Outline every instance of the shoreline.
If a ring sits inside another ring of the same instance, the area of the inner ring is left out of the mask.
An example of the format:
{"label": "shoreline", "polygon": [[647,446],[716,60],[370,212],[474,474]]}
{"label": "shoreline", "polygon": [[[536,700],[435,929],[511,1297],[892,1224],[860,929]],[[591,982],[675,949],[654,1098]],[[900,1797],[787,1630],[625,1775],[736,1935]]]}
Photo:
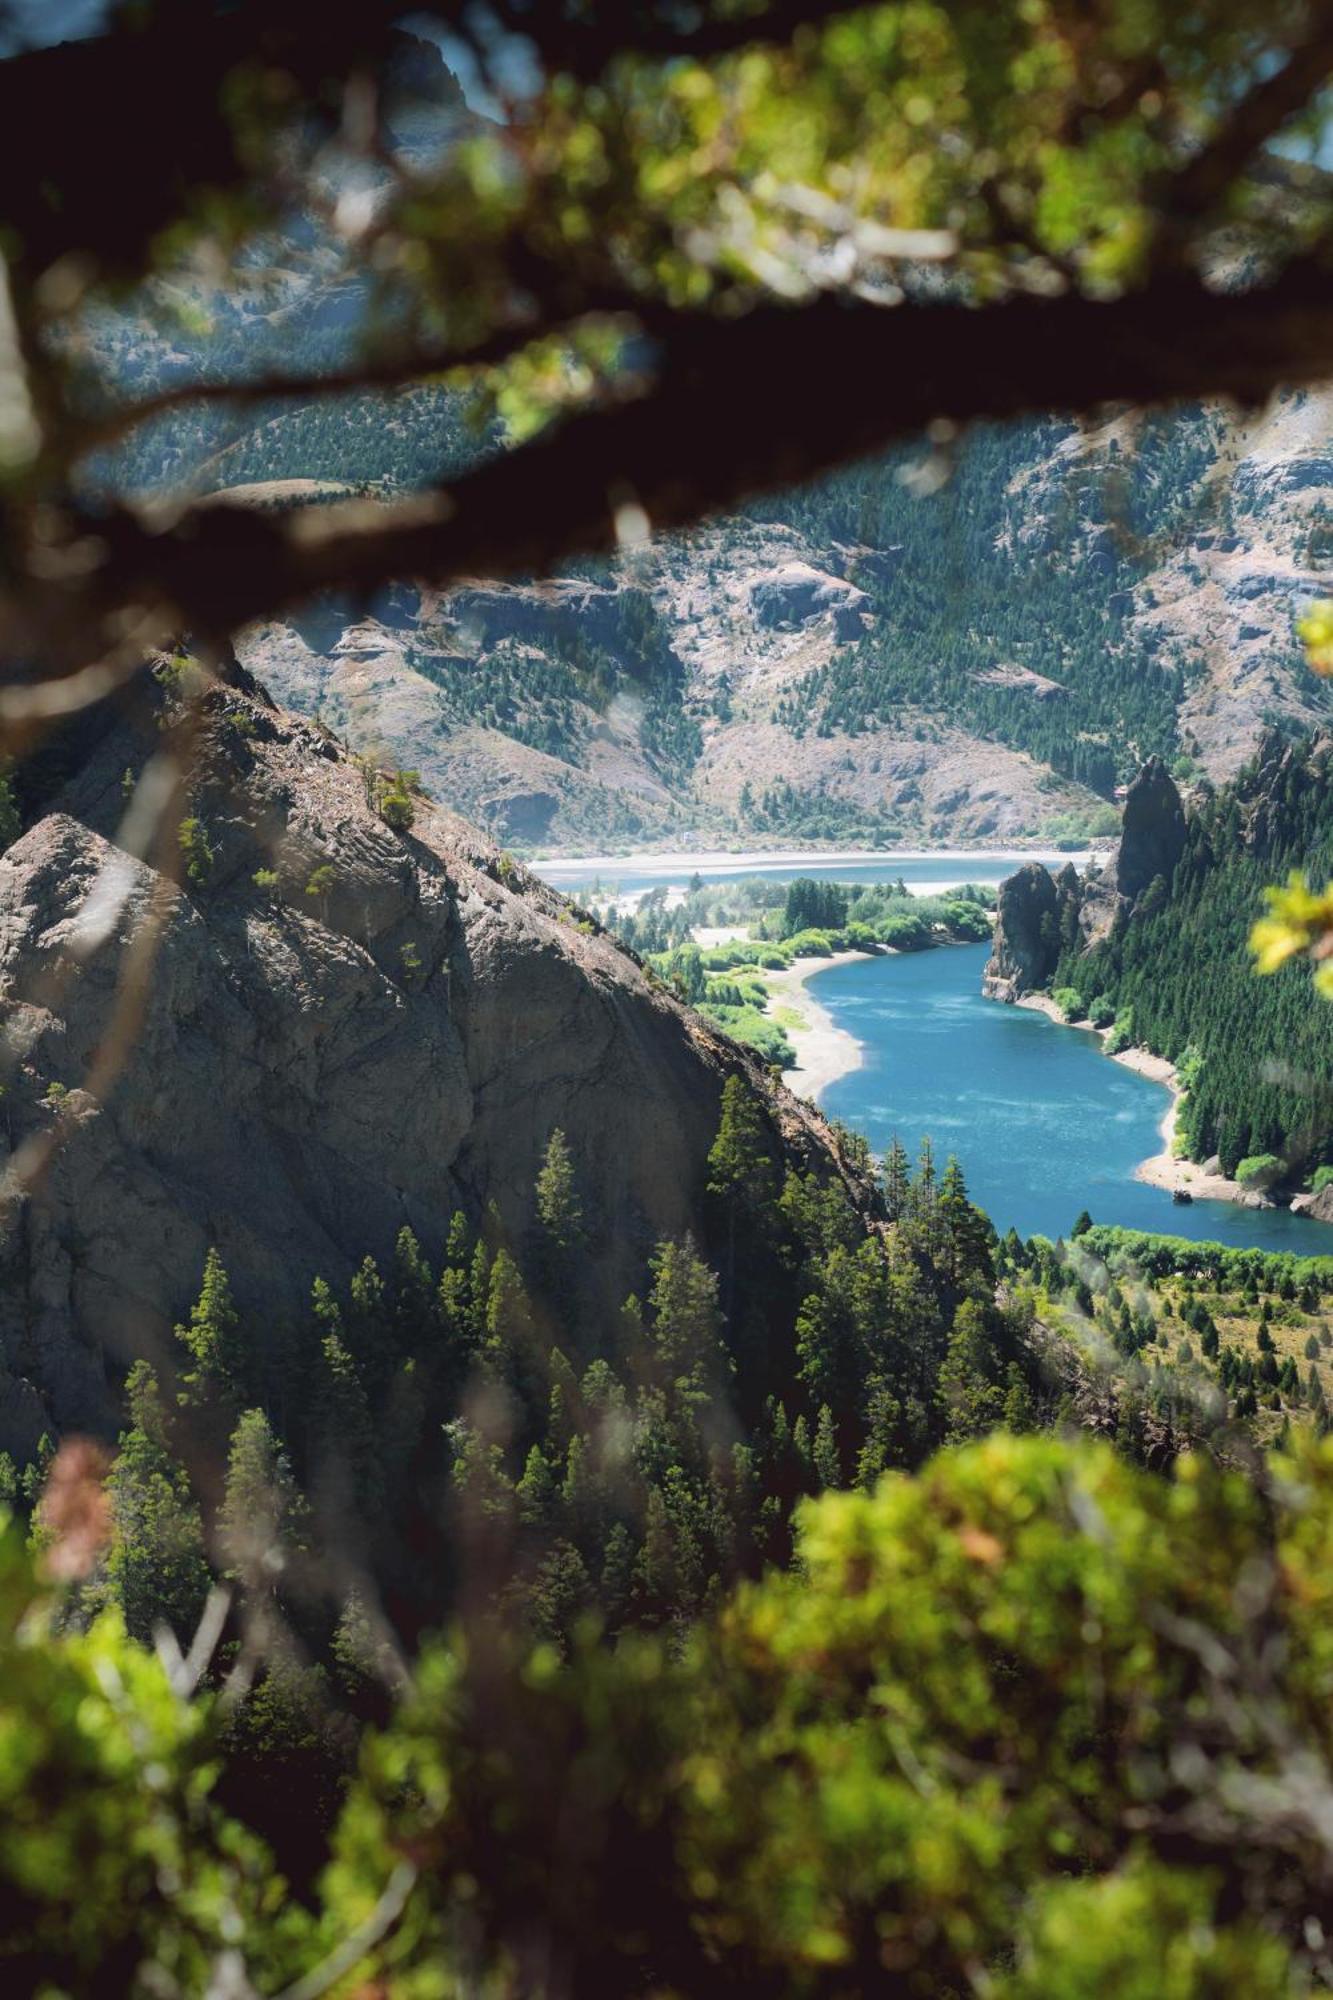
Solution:
{"label": "shoreline", "polygon": [[[1201,1164],[1174,1155],[1172,1150],[1182,1092],[1175,1067],[1166,1059],[1138,1046],[1112,1053],[1111,1059],[1161,1085],[1169,1092],[1169,1102],[1158,1127],[1162,1150],[1135,1165],[1134,1179],[1171,1193],[1182,1192],[1194,1199],[1225,1201],[1247,1209],[1283,1206],[1261,1197],[1220,1173],[1209,1174]],[[1112,1031],[1094,1027],[1089,1023],[1067,1021],[1048,995],[1035,993],[1021,997],[1013,1004],[1047,1015],[1055,1024],[1095,1035],[1103,1045]]]}
{"label": "shoreline", "polygon": [[804,1025],[798,1027],[786,1021],[781,1023],[797,1057],[795,1066],[783,1071],[783,1082],[796,1094],[816,1104],[822,1092],[835,1082],[861,1068],[864,1061],[864,1048],[858,1039],[836,1024],[831,1015],[808,990],[808,981],[816,974],[848,963],[892,954],[847,949],[822,958],[798,959],[790,968],[765,972],[764,983],[772,997],[774,1017],[784,1000],[804,1015]]}
{"label": "shoreline", "polygon": [[1068,863],[1083,868],[1099,849],[1095,847],[1065,851],[1042,845],[1023,847],[1010,845],[985,848],[927,848],[841,849],[780,848],[759,850],[641,850],[628,854],[557,855],[535,858],[524,865],[558,888],[558,874],[577,870],[678,872],[747,873],[761,869],[809,864],[822,867],[881,865],[935,861],[958,863],[1012,861],[1016,864],[1037,860],[1053,865]]}

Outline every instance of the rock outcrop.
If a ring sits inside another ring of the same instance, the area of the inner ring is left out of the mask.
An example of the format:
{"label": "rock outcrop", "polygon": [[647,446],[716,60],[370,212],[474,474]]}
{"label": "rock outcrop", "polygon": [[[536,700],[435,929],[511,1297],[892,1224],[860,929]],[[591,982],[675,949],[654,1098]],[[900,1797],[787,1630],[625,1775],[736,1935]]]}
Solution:
{"label": "rock outcrop", "polygon": [[1301,1193],[1295,1196],[1290,1203],[1292,1213],[1305,1215],[1314,1220],[1321,1222],[1333,1223],[1333,1182],[1316,1192]]}
{"label": "rock outcrop", "polygon": [[1184,811],[1178,788],[1162,760],[1154,755],[1145,763],[1127,791],[1119,846],[1102,879],[1122,897],[1132,903],[1159,876],[1169,885],[1185,844],[1186,828]]}
{"label": "rock outcrop", "polygon": [[1092,867],[1081,881],[1071,864],[1054,877],[1040,863],[1027,863],[1001,885],[998,895],[994,950],[983,975],[983,993],[991,998],[1012,1002],[1049,984],[1062,951],[1077,940],[1084,949],[1103,940],[1159,881],[1167,894],[1186,841],[1186,819],[1179,791],[1161,759],[1149,758],[1127,791],[1119,845],[1103,867]]}
{"label": "rock outcrop", "polygon": [[867,593],[842,578],[828,574],[802,562],[791,562],[755,578],[751,586],[751,603],[759,623],[779,629],[793,629],[831,613],[834,632],[839,639],[853,639],[862,635],[862,614],[870,609]]}
{"label": "rock outcrop", "polygon": [[647,977],[634,958],[449,813],[421,800],[410,830],[395,832],[374,811],[364,773],[325,732],[275,709],[260,692],[215,691],[190,796],[192,879],[178,886],[116,845],[124,775],[157,747],[156,727],[118,723],[0,862],[0,978],[8,1056],[2,1114],[11,1163],[33,1163],[53,1135],[61,1140],[30,1191],[9,1200],[0,1252],[0,1446],[26,1457],[43,1428],[114,1426],[120,1377],[132,1356],[159,1353],[196,1293],[207,1247],[217,1246],[242,1302],[280,1322],[304,1309],[315,1274],[342,1281],[367,1252],[383,1259],[406,1224],[435,1255],[455,1208],[479,1223],[490,1208],[515,1241],[530,1227],[533,1179],[553,1127],[565,1130],[577,1166],[597,1303],[612,1307],[643,1282],[643,1259],[657,1237],[697,1229],[724,1079],[742,1071],[769,1105],[775,1151],[840,1172],[820,1120]]}
{"label": "rock outcrop", "polygon": [[1059,896],[1054,878],[1044,864],[1030,861],[1002,883],[998,893],[993,952],[983,975],[984,996],[1011,1003],[1045,984],[1054,969],[1059,950]]}

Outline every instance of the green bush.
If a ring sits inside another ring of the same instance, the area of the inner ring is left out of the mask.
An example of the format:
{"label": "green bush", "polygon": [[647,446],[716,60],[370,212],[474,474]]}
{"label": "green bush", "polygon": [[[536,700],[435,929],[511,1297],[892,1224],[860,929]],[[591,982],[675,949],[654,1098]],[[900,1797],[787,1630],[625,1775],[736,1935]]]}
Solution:
{"label": "green bush", "polygon": [[785,948],[793,958],[831,956],[838,945],[834,935],[822,930],[807,929],[792,936],[785,940]]}
{"label": "green bush", "polygon": [[1076,989],[1069,987],[1062,987],[1055,990],[1052,996],[1054,1003],[1059,1009],[1066,1023],[1081,1019],[1086,1012],[1082,996]]}
{"label": "green bush", "polygon": [[[204,1993],[238,1938],[244,1938],[248,1970],[271,1992],[271,1974],[283,1964],[278,1941],[310,1927],[297,1909],[273,1919],[280,1885],[261,1845],[210,1806],[217,1745],[210,1704],[181,1698],[156,1654],[128,1640],[119,1614],[106,1612],[82,1629],[62,1629],[58,1604],[36,1576],[17,1527],[0,1518],[0,1892],[6,1991],[18,1993]],[[64,1453],[66,1501],[78,1467]],[[83,1477],[91,1494],[101,1469],[89,1462]]]}
{"label": "green bush", "polygon": [[1099,996],[1091,1002],[1087,1011],[1089,1023],[1096,1029],[1106,1029],[1115,1025],[1116,1011],[1111,1002],[1104,997]]}
{"label": "green bush", "polygon": [[795,1066],[795,1052],[783,1029],[764,1014],[752,1008],[713,1004],[707,1000],[697,1008],[702,1017],[735,1039],[756,1050],[766,1061],[785,1069]]}
{"label": "green bush", "polygon": [[934,941],[929,918],[917,908],[887,913],[875,925],[876,935],[882,944],[899,951],[914,951],[928,948]]}
{"label": "green bush", "polygon": [[1275,1184],[1282,1176],[1284,1170],[1282,1161],[1270,1152],[1249,1156],[1239,1162],[1235,1177],[1243,1187],[1263,1190]]}
{"label": "green bush", "polygon": [[1115,1024],[1107,1038],[1105,1045],[1107,1052],[1114,1055],[1134,1045],[1133,1008],[1128,1007],[1118,1011]]}
{"label": "green bush", "polygon": [[209,880],[215,861],[215,856],[202,821],[196,817],[191,816],[181,819],[178,840],[186,878],[196,886],[203,886]]}
{"label": "green bush", "polygon": [[1316,1169],[1311,1184],[1312,1192],[1319,1193],[1333,1182],[1333,1165],[1325,1165]]}

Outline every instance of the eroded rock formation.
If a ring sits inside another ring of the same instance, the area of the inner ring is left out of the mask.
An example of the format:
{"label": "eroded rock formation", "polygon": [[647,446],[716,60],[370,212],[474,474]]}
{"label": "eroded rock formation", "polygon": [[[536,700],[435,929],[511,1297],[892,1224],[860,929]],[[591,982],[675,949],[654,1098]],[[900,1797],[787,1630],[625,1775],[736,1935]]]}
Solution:
{"label": "eroded rock formation", "polygon": [[983,993],[992,998],[1012,1002],[1048,984],[1063,950],[1077,941],[1084,949],[1103,940],[1160,881],[1167,893],[1185,845],[1186,819],[1178,788],[1162,761],[1152,756],[1129,787],[1125,802],[1120,843],[1104,867],[1092,866],[1081,880],[1070,864],[1054,878],[1040,863],[1027,863],[999,889],[993,954],[983,974]]}

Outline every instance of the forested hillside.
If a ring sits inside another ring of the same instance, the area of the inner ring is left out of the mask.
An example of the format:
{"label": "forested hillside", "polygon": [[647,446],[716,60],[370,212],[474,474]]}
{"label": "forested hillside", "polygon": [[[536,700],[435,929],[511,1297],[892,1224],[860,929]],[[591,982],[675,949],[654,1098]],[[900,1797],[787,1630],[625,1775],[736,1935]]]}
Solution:
{"label": "forested hillside", "polygon": [[[976,430],[922,487],[923,452],[907,449],[620,565],[590,565],[553,595],[504,586],[447,600],[385,604],[341,638],[334,606],[319,630],[264,627],[245,654],[285,697],[359,740],[385,743],[501,836],[520,845],[636,841],[695,828],[721,839],[1081,839],[1115,831],[1114,794],[1148,754],[1159,753],[1180,772],[1229,777],[1265,727],[1308,728],[1329,702],[1301,668],[1292,617],[1325,584],[1324,526],[1333,475],[1310,442],[1320,422],[1295,410],[1252,438],[1213,412],[1186,412],[1087,437],[1056,426]],[[262,439],[245,444],[247,478],[263,474]],[[633,608],[652,606],[651,630]]]}
{"label": "forested hillside", "polygon": [[1272,738],[1229,786],[1200,790],[1190,801],[1183,850],[1170,876],[1153,878],[1103,940],[1089,948],[1081,937],[1065,947],[1053,975],[1053,986],[1071,990],[1094,1019],[1114,1019],[1118,1040],[1142,1044],[1177,1063],[1185,1090],[1178,1126],[1188,1156],[1201,1161],[1216,1153],[1229,1176],[1246,1160],[1273,1155],[1274,1177],[1299,1186],[1333,1158],[1333,1012],[1315,1000],[1306,968],[1291,964],[1265,980],[1255,978],[1248,934],[1263,910],[1263,889],[1297,868],[1322,883],[1333,871],[1333,798],[1329,786],[1330,741],[1285,745]]}

